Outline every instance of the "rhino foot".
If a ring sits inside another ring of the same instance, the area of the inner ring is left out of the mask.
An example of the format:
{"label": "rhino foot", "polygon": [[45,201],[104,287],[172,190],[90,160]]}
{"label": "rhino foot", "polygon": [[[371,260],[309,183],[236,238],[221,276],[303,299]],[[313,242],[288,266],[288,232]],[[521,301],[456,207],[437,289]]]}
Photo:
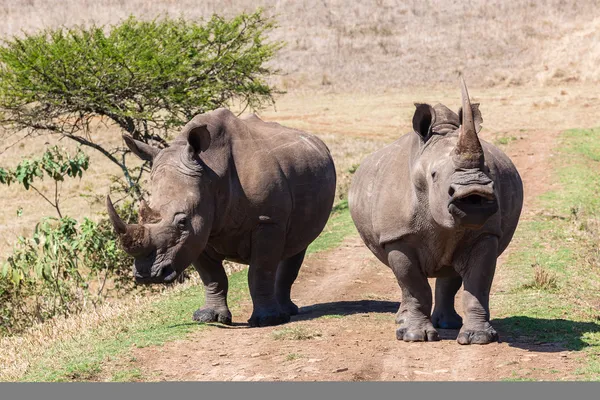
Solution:
{"label": "rhino foot", "polygon": [[400,327],[396,331],[396,336],[398,340],[403,340],[406,342],[429,341],[439,341],[440,339],[438,333],[429,320],[421,321],[417,321],[404,318],[399,319]]}
{"label": "rhino foot", "polygon": [[250,327],[260,327],[278,325],[289,322],[290,320],[290,314],[282,311],[268,310],[261,310],[259,311],[255,310],[252,315],[248,321]]}
{"label": "rhino foot", "polygon": [[286,313],[290,315],[290,316],[299,314],[299,309],[297,305],[290,300],[285,302],[280,302],[280,306],[284,313]]}
{"label": "rhino foot", "polygon": [[218,322],[227,325],[232,325],[232,317],[231,313],[228,309],[220,310],[215,309],[210,307],[202,307],[194,312],[193,316],[193,320],[197,322],[205,323],[210,322]]}
{"label": "rhino foot", "polygon": [[455,310],[445,311],[440,311],[434,310],[431,320],[434,327],[444,329],[459,329],[463,326],[463,321],[461,317]]}
{"label": "rhino foot", "polygon": [[457,342],[462,345],[473,344],[486,344],[498,341],[498,335],[496,331],[488,324],[486,328],[482,330],[473,330],[467,329],[461,330],[457,338]]}

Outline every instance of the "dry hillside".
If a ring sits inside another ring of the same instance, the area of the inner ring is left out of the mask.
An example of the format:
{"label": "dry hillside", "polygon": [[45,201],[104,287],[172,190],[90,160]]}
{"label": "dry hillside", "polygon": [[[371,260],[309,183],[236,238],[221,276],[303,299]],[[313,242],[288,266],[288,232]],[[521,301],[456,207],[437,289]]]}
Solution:
{"label": "dry hillside", "polygon": [[383,89],[454,83],[457,71],[464,71],[474,85],[521,85],[558,83],[566,81],[598,81],[600,77],[600,24],[597,0],[566,1],[562,0],[471,0],[467,1],[441,0],[369,0],[358,2],[343,1],[241,0],[154,0],[68,0],[24,1],[0,0],[0,36],[14,35],[48,26],[83,24],[94,21],[100,24],[111,24],[131,14],[150,19],[162,14],[183,15],[187,18],[203,18],[214,13],[233,15],[243,10],[252,11],[259,6],[264,7],[269,14],[277,16],[280,26],[273,38],[288,43],[275,62],[284,74],[279,85],[286,89],[319,89],[349,91],[378,91]]}

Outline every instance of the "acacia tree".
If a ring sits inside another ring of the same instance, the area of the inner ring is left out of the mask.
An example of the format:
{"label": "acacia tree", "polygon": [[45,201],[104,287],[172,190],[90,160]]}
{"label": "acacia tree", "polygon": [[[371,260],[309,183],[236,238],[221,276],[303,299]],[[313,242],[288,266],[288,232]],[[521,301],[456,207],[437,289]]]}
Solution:
{"label": "acacia tree", "polygon": [[139,191],[139,184],[144,168],[131,169],[125,157],[129,150],[123,146],[110,147],[100,140],[94,140],[89,131],[96,120],[115,124],[138,140],[164,147],[170,130],[186,123],[195,115],[235,102],[245,108],[257,109],[273,102],[273,95],[279,92],[267,83],[267,77],[277,72],[266,64],[282,46],[282,42],[268,42],[267,35],[276,25],[259,10],[251,14],[243,14],[228,20],[215,15],[203,25],[183,19],[162,18],[151,21],[140,21],[132,17],[112,27],[96,26],[52,29],[7,40],[0,48],[0,125],[8,128],[6,136],[15,131],[25,130],[30,135],[50,132],[75,141],[101,153],[121,168],[128,190]]}

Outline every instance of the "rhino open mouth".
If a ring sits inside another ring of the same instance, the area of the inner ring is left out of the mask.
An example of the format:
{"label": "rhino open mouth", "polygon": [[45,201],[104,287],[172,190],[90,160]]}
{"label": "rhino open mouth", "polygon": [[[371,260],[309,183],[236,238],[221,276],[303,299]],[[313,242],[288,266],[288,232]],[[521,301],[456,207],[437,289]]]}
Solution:
{"label": "rhino open mouth", "polygon": [[456,197],[452,199],[451,204],[459,205],[478,206],[483,206],[495,203],[495,197],[492,195],[485,193],[486,194],[480,193],[471,193],[473,194],[468,194],[461,197]]}
{"label": "rhino open mouth", "polygon": [[489,190],[476,190],[465,190],[455,194],[451,199],[448,206],[450,213],[461,220],[466,225],[479,226],[483,224],[488,217],[495,213],[498,209],[498,203],[493,192]]}

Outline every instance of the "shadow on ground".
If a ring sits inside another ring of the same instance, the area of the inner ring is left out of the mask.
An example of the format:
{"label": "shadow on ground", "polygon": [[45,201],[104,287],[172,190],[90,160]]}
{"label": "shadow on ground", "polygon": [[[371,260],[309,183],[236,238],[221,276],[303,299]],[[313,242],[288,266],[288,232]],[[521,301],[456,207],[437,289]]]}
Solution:
{"label": "shadow on ground", "polygon": [[396,313],[400,304],[399,302],[370,300],[358,300],[354,301],[345,301],[321,303],[299,308],[299,314],[293,317],[293,320],[298,321],[315,319],[323,316],[334,315],[339,315],[343,316],[356,314],[373,313]]}
{"label": "shadow on ground", "polygon": [[600,324],[593,322],[581,322],[562,319],[550,319],[521,316],[515,316],[506,318],[494,319],[491,322],[498,332],[502,341],[507,342],[511,346],[533,351],[542,352],[560,352],[566,349],[579,351],[586,347],[590,346],[584,339],[585,334],[600,333]]}

